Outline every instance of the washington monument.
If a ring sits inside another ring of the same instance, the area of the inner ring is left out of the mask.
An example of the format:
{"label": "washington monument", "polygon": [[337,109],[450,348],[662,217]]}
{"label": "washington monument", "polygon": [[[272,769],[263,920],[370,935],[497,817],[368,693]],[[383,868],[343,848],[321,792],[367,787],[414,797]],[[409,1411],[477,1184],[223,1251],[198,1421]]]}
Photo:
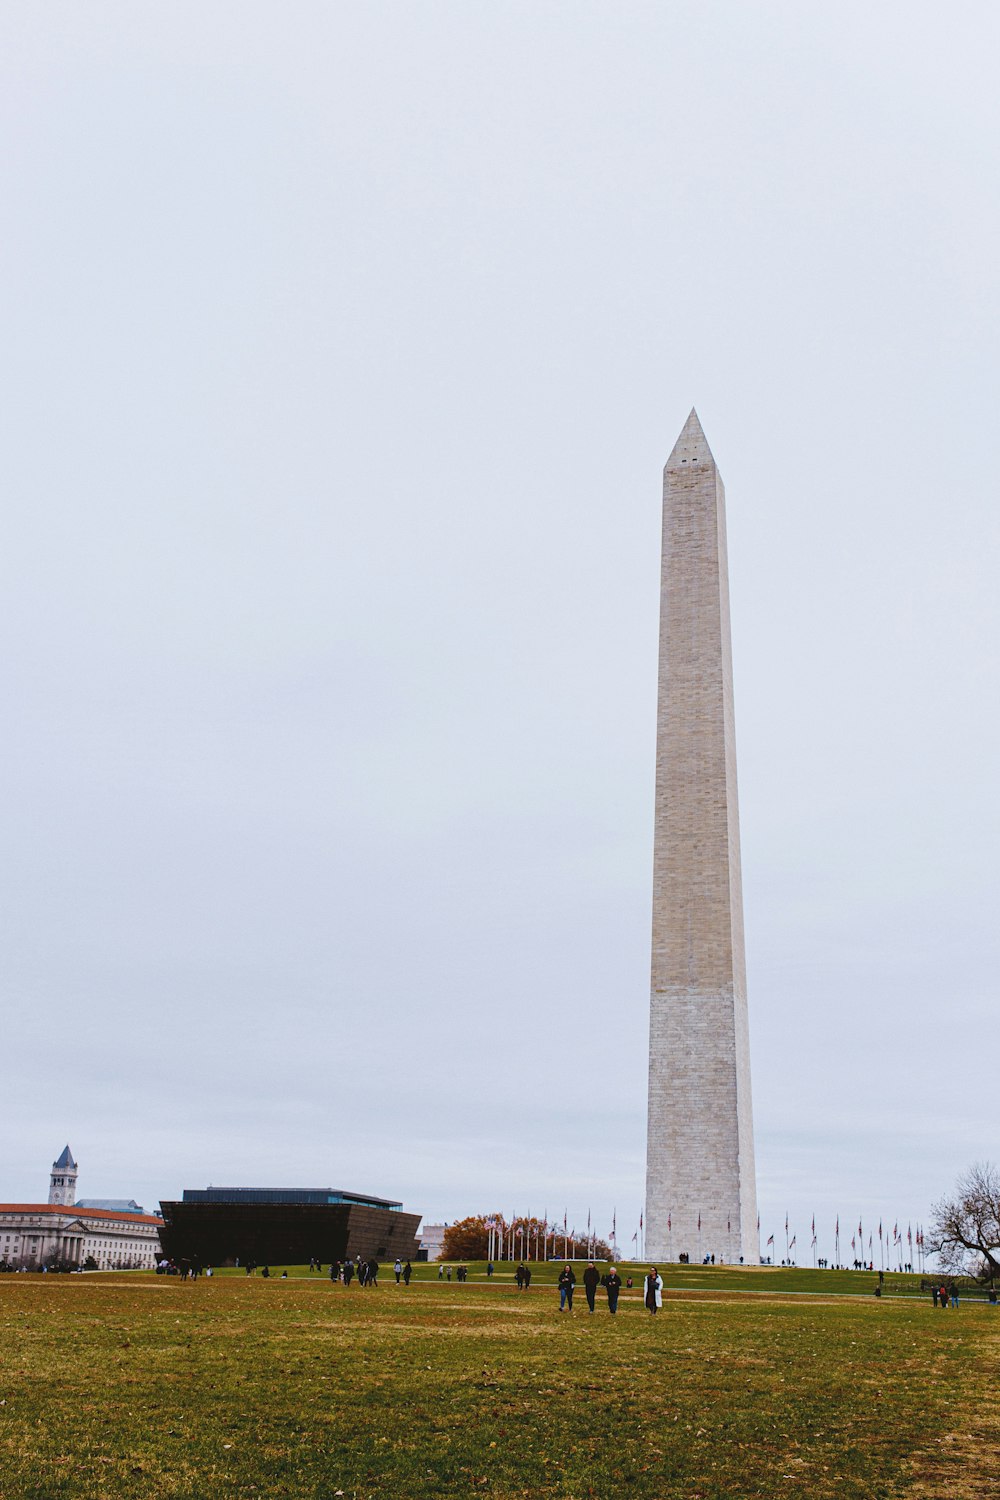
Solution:
{"label": "washington monument", "polygon": [[645,1250],[649,1260],[714,1257],[716,1261],[756,1263],[759,1259],[742,902],[724,487],[695,410],[691,412],[664,469],[655,812]]}

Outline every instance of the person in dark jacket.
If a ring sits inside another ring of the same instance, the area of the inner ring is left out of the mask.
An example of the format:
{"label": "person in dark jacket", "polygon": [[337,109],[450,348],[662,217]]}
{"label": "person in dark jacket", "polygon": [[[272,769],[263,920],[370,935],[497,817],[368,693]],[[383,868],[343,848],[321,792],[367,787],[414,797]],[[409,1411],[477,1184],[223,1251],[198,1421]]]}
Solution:
{"label": "person in dark jacket", "polygon": [[654,1265],[645,1278],[644,1289],[644,1302],[647,1309],[650,1313],[655,1315],[662,1304],[662,1295],[663,1281]]}
{"label": "person in dark jacket", "polygon": [[609,1311],[612,1315],[616,1315],[619,1295],[622,1284],[621,1279],[614,1265],[612,1265],[609,1270],[601,1279],[601,1283],[606,1289]]}
{"label": "person in dark jacket", "polygon": [[530,1287],[532,1275],[530,1264],[526,1263],[524,1267],[524,1289],[526,1290]]}
{"label": "person in dark jacket", "polygon": [[344,1265],[343,1272],[343,1278],[345,1287],[349,1287],[354,1276],[355,1272],[354,1264],[352,1259],[348,1258]]}
{"label": "person in dark jacket", "polygon": [[571,1265],[567,1263],[558,1278],[558,1285],[560,1293],[560,1313],[568,1308],[572,1312],[573,1291],[576,1283],[576,1277]]}
{"label": "person in dark jacket", "polygon": [[403,1270],[403,1281],[406,1286],[408,1286],[410,1282],[412,1274],[412,1268],[409,1259],[405,1264]]}
{"label": "person in dark jacket", "polygon": [[519,1263],[515,1273],[515,1278],[516,1284],[519,1290],[523,1289],[524,1281],[524,1268],[523,1264]]}
{"label": "person in dark jacket", "polygon": [[590,1261],[583,1274],[583,1282],[589,1311],[592,1315],[595,1310],[595,1304],[596,1292],[600,1279],[595,1263]]}

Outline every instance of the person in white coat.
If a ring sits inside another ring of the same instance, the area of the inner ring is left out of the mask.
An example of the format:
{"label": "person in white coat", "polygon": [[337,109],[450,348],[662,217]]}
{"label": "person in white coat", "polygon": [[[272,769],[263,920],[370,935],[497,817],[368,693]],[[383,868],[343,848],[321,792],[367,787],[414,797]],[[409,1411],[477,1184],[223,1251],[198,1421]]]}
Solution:
{"label": "person in white coat", "polygon": [[662,1305],[662,1297],[663,1281],[654,1265],[645,1278],[644,1289],[644,1300],[646,1308],[654,1316]]}

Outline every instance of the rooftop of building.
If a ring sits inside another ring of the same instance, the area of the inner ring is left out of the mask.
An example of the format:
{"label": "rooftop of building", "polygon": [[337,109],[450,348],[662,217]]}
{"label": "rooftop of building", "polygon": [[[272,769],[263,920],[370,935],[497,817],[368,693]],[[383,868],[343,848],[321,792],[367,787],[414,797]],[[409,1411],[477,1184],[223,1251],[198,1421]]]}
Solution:
{"label": "rooftop of building", "polygon": [[272,1188],[250,1187],[210,1187],[203,1189],[184,1189],[182,1199],[183,1203],[252,1204],[299,1204],[357,1206],[396,1210],[402,1209],[402,1202],[333,1188]]}
{"label": "rooftop of building", "polygon": [[77,1168],[77,1164],[73,1158],[69,1145],[67,1144],[58,1158],[53,1164],[55,1169]]}
{"label": "rooftop of building", "polygon": [[76,1217],[97,1221],[120,1220],[125,1217],[136,1223],[147,1224],[162,1227],[163,1220],[158,1215],[130,1213],[126,1214],[122,1211],[71,1205],[27,1203],[0,1203],[0,1214],[16,1214],[24,1216],[51,1216],[56,1215],[68,1218]]}
{"label": "rooftop of building", "polygon": [[133,1200],[101,1199],[82,1198],[77,1200],[73,1207],[98,1209],[125,1215],[144,1215],[145,1209]]}

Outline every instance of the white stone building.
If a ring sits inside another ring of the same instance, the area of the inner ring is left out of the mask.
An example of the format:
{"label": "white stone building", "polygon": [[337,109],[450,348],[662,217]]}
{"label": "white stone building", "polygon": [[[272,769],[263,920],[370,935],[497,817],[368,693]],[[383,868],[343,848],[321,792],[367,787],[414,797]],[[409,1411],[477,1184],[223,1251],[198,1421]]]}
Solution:
{"label": "white stone building", "polygon": [[421,1228],[420,1235],[420,1248],[428,1261],[436,1261],[442,1256],[444,1247],[444,1238],[447,1224],[428,1225],[424,1224]]}
{"label": "white stone building", "polygon": [[154,1269],[160,1256],[159,1232],[163,1222],[158,1216],[147,1214],[132,1200],[85,1200],[75,1203],[77,1166],[67,1146],[52,1168],[48,1204],[0,1204],[0,1265],[10,1269],[40,1270],[49,1266],[111,1269]]}

